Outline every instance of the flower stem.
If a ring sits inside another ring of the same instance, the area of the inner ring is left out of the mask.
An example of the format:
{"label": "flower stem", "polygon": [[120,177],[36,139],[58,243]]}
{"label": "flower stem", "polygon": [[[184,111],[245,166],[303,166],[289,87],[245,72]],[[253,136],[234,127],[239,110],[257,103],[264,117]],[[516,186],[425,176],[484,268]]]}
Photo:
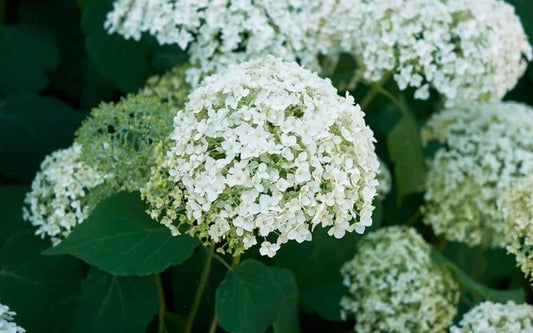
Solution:
{"label": "flower stem", "polygon": [[220,262],[222,264],[229,270],[233,269],[232,268],[225,260],[218,255],[216,254],[214,254],[214,258]]}
{"label": "flower stem", "polygon": [[412,226],[418,222],[422,215],[421,210],[419,209],[407,220],[406,225],[411,226]]}
{"label": "flower stem", "polygon": [[205,289],[211,265],[211,263],[214,253],[213,247],[209,247],[206,251],[206,255],[203,268],[196,292],[193,302],[191,310],[188,316],[184,332],[188,333],[192,332],[194,322],[202,297],[203,293]]}
{"label": "flower stem", "polygon": [[166,331],[164,320],[165,315],[166,311],[166,303],[160,274],[157,274],[153,277],[155,277],[155,281],[158,294],[159,303],[158,324],[158,333],[165,333]]}
{"label": "flower stem", "polygon": [[388,91],[379,85],[377,88],[379,93],[386,97],[401,111],[403,116],[409,116],[409,112],[407,108],[404,103],[397,98]]}
{"label": "flower stem", "polygon": [[363,98],[360,104],[361,108],[364,112],[366,108],[375,97],[379,94],[381,90],[384,90],[383,87],[391,77],[392,76],[392,72],[388,74],[382,79],[382,80],[371,86],[371,88],[368,92]]}
{"label": "flower stem", "polygon": [[215,333],[218,326],[218,316],[215,314],[213,318],[209,329],[209,333]]}

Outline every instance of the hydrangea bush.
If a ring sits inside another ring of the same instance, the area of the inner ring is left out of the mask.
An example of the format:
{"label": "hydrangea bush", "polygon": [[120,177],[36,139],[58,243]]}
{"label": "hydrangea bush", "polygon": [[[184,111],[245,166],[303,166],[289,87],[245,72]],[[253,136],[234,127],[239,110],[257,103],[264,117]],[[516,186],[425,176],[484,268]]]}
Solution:
{"label": "hydrangea bush", "polygon": [[533,282],[533,180],[530,176],[523,179],[518,180],[507,189],[499,202],[499,206],[504,217],[503,233],[506,239],[507,249],[509,252],[516,256],[516,261],[526,276]]}
{"label": "hydrangea bush", "polygon": [[532,332],[533,268],[533,76],[532,51],[528,36],[533,36],[533,2],[518,0],[252,0],[63,0],[44,4],[37,1],[0,1],[0,227],[0,303],[0,328],[0,332],[223,332],[258,333],[343,332]]}
{"label": "hydrangea bush", "polygon": [[151,205],[150,214],[171,229],[173,234],[179,234],[180,225],[188,224],[187,233],[196,235],[206,244],[225,243],[219,250],[238,254],[256,244],[260,237],[262,255],[273,256],[282,244],[290,240],[301,242],[312,239],[311,230],[318,225],[327,228],[330,235],[340,238],[347,232],[356,231],[361,233],[371,224],[372,202],[376,192],[376,175],[379,165],[374,149],[372,132],[365,124],[361,110],[355,106],[352,97],[339,97],[330,82],[296,65],[272,57],[228,67],[227,71],[208,77],[190,96],[185,108],[176,115],[169,149],[158,157],[152,177],[142,192]]}
{"label": "hydrangea bush", "polygon": [[107,16],[106,27],[110,33],[117,33],[127,38],[139,40],[144,32],[154,35],[160,44],[175,44],[189,52],[191,62],[198,66],[187,69],[187,81],[195,87],[205,74],[212,73],[230,64],[238,63],[268,54],[274,55],[289,60],[298,60],[316,70],[320,70],[319,55],[327,55],[334,59],[338,52],[328,30],[329,26],[326,24],[335,2],[331,0],[321,1],[300,0],[287,2],[271,0],[212,1],[206,0],[197,1],[149,0],[121,0],[114,2],[113,9]]}
{"label": "hydrangea bush", "polygon": [[489,302],[484,302],[476,306],[466,313],[457,326],[450,327],[450,333],[465,333],[484,332],[488,333],[507,332],[511,332],[524,333],[533,331],[533,306],[526,304],[522,304],[518,305],[511,301],[505,304],[501,304]]}
{"label": "hydrangea bush", "polygon": [[518,79],[524,74],[527,64],[532,58],[532,50],[519,19],[516,15],[513,7],[501,0],[389,0],[376,2],[371,0],[341,0],[330,23],[339,28],[342,42],[342,50],[353,55],[360,65],[356,77],[367,82],[375,83],[386,79],[390,74],[400,89],[415,88],[414,98],[425,100],[429,98],[431,90],[435,90],[445,98],[448,104],[471,100],[498,102],[516,84]]}
{"label": "hydrangea bush", "polygon": [[341,306],[345,317],[349,315],[355,317],[356,323],[354,330],[358,332],[444,332],[450,325],[455,314],[459,296],[457,283],[450,272],[433,263],[430,258],[430,247],[415,230],[404,226],[394,226],[381,229],[364,237],[358,245],[355,257],[342,266],[343,283],[348,289],[348,294],[341,299]]}
{"label": "hydrangea bush", "polygon": [[444,236],[449,240],[463,242],[471,246],[502,247],[506,244],[504,232],[503,214],[497,207],[498,200],[504,196],[504,191],[511,183],[532,173],[533,169],[533,108],[526,105],[510,102],[494,104],[475,104],[447,109],[433,116],[427,123],[423,133],[424,141],[437,140],[443,145],[429,162],[429,171],[426,178],[424,221],[433,228],[436,233]]}

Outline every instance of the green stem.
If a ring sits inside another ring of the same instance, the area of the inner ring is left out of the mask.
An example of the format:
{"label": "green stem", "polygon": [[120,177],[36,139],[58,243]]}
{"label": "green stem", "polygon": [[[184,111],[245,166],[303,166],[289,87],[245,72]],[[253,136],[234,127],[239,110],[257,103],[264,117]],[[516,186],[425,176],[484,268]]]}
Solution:
{"label": "green stem", "polygon": [[206,257],[204,263],[203,269],[201,275],[193,302],[191,310],[188,316],[184,332],[188,333],[192,332],[194,321],[197,314],[198,310],[202,297],[203,293],[205,289],[208,278],[212,260],[214,253],[213,247],[209,247],[206,251]]}
{"label": "green stem", "polygon": [[228,270],[231,270],[232,268],[225,260],[218,255],[216,254],[214,254],[214,258],[224,265]]}
{"label": "green stem", "polygon": [[218,326],[218,316],[215,314],[213,318],[209,329],[209,333],[215,333]]}
{"label": "green stem", "polygon": [[422,215],[421,210],[419,209],[407,220],[406,225],[411,226],[413,226],[419,220]]}
{"label": "green stem", "polygon": [[158,333],[165,333],[166,331],[164,320],[165,315],[166,311],[166,303],[160,274],[156,274],[155,277],[155,281],[158,294],[159,303],[158,324]]}
{"label": "green stem", "polygon": [[386,97],[394,104],[395,104],[397,108],[401,111],[404,116],[409,116],[409,112],[407,108],[402,101],[401,101],[384,88],[380,86],[377,87],[379,93]]}
{"label": "green stem", "polygon": [[442,237],[443,238],[438,239],[435,245],[434,245],[436,249],[440,252],[441,252],[445,249],[447,242],[446,238]]}
{"label": "green stem", "polygon": [[368,92],[363,98],[360,104],[361,108],[364,112],[366,108],[375,97],[379,94],[381,89],[383,89],[383,85],[385,85],[391,77],[392,76],[392,72],[388,74],[382,79],[382,80],[371,86],[371,88]]}

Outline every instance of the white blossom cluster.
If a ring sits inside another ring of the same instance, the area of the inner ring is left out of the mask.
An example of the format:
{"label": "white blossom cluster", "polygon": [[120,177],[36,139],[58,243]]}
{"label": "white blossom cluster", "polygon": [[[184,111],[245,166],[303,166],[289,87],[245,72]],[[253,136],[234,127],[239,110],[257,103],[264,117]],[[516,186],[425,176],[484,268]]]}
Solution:
{"label": "white blossom cluster", "polygon": [[13,322],[13,320],[16,315],[16,313],[10,310],[8,306],[0,304],[0,333],[22,333],[27,332],[22,328],[17,325],[17,324]]}
{"label": "white blossom cluster", "polygon": [[526,178],[517,181],[509,187],[500,200],[499,205],[504,217],[505,222],[503,228],[507,244],[507,249],[510,253],[514,254],[518,265],[533,284],[533,178],[531,175]]}
{"label": "white blossom cluster", "polygon": [[226,71],[207,77],[199,87],[192,92],[184,109],[174,118],[174,128],[167,151],[161,148],[150,181],[141,192],[150,204],[152,217],[169,227],[174,234],[178,234],[180,225],[187,225],[187,232],[200,238],[205,244],[222,243],[218,250],[238,254],[256,244],[260,238],[262,255],[274,256],[280,245],[290,240],[301,242],[311,239],[311,230],[318,225],[329,229],[329,234],[341,239],[346,232],[354,231],[361,233],[372,223],[372,202],[376,192],[379,163],[374,151],[373,134],[364,121],[364,115],[351,96],[340,97],[330,81],[297,65],[272,56],[229,67]]}
{"label": "white blossom cluster", "polygon": [[332,59],[336,57],[337,50],[334,43],[330,38],[331,34],[324,30],[335,0],[314,1],[310,0],[293,0],[289,1],[269,0],[199,0],[195,1],[183,0],[116,0],[113,9],[107,16],[105,27],[111,33],[118,33],[127,38],[139,40],[144,32],[154,35],[160,44],[176,44],[183,49],[188,49],[191,62],[199,67],[191,67],[187,72],[187,81],[195,87],[205,74],[213,73],[229,65],[243,62],[259,56],[272,55],[289,60],[296,60],[315,70],[320,70],[318,56],[322,54],[332,55]]}
{"label": "white blossom cluster", "polygon": [[511,301],[505,304],[494,303],[487,301],[477,305],[465,314],[458,325],[450,328],[450,333],[501,333],[505,332],[520,333],[533,333],[533,306],[526,304],[518,305]]}
{"label": "white blossom cluster", "polygon": [[424,212],[424,223],[431,225],[437,235],[444,235],[448,240],[462,242],[471,246],[498,247],[505,246],[503,213],[496,207],[506,188],[516,180],[533,173],[533,108],[522,104],[507,102],[495,104],[474,104],[451,108],[433,116],[427,123],[423,133],[423,141],[437,140],[443,145],[429,163],[429,169],[426,179],[426,186]]}
{"label": "white blossom cluster", "polygon": [[517,82],[524,72],[528,62],[532,57],[532,51],[520,22],[512,6],[500,0],[341,0],[330,22],[340,29],[342,49],[353,55],[359,65],[357,77],[371,83],[378,82],[392,75],[400,91],[410,87],[415,88],[415,98],[426,99],[430,96],[430,89],[434,89],[444,97],[450,106],[456,100],[499,101]]}
{"label": "white blossom cluster", "polygon": [[390,192],[392,184],[392,178],[391,173],[386,164],[380,159],[379,160],[380,165],[379,170],[377,176],[378,184],[377,191],[377,195],[380,200],[384,200],[388,193]]}
{"label": "white blossom cluster", "polygon": [[69,235],[72,229],[87,218],[90,212],[105,193],[98,189],[111,175],[102,173],[85,163],[81,158],[82,146],[75,144],[69,148],[54,152],[45,158],[41,165],[41,170],[37,174],[31,186],[31,190],[25,197],[23,212],[23,218],[37,227],[36,234],[42,237],[47,236],[51,237],[53,243],[56,244]]}
{"label": "white blossom cluster", "polygon": [[354,316],[356,320],[354,331],[359,332],[444,332],[452,323],[459,297],[458,285],[450,272],[443,267],[433,264],[430,257],[430,247],[414,229],[404,226],[393,226],[383,228],[366,236],[358,243],[356,256],[342,266],[341,273],[343,277],[343,283],[348,289],[348,294],[341,299],[342,316],[345,320],[347,316]]}

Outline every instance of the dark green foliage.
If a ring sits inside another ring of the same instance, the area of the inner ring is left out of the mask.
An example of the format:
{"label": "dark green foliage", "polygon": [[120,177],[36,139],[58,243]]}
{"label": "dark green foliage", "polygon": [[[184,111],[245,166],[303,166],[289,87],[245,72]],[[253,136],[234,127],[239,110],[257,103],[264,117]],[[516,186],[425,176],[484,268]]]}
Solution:
{"label": "dark green foliage", "polygon": [[0,157],[0,173],[6,178],[20,182],[29,183],[33,178],[39,167],[40,163],[47,154],[60,148],[65,148],[71,145],[74,131],[80,124],[85,115],[59,100],[52,97],[46,97],[35,95],[15,95],[0,102]]}
{"label": "dark green foliage", "polygon": [[118,277],[109,275],[92,267],[87,277],[81,282],[81,289],[72,332],[144,332],[151,320],[158,310],[158,302],[155,281],[153,277]]}
{"label": "dark green foliage", "polygon": [[77,294],[82,274],[80,265],[75,259],[65,256],[48,257],[41,254],[42,250],[49,246],[49,241],[39,239],[33,233],[33,229],[16,233],[7,239],[0,253],[0,298],[3,304],[7,304],[18,313],[17,323],[30,332],[67,332],[73,315],[73,307],[68,305],[76,301],[73,297]]}
{"label": "dark green foliage", "polygon": [[68,254],[73,255],[111,274],[118,275],[147,275],[161,272],[171,265],[181,263],[191,255],[198,243],[196,239],[186,235],[174,237],[166,227],[153,220],[145,213],[146,208],[138,193],[121,192],[102,201],[94,210],[88,219],[74,229],[71,235],[58,245],[45,251],[45,254]]}

